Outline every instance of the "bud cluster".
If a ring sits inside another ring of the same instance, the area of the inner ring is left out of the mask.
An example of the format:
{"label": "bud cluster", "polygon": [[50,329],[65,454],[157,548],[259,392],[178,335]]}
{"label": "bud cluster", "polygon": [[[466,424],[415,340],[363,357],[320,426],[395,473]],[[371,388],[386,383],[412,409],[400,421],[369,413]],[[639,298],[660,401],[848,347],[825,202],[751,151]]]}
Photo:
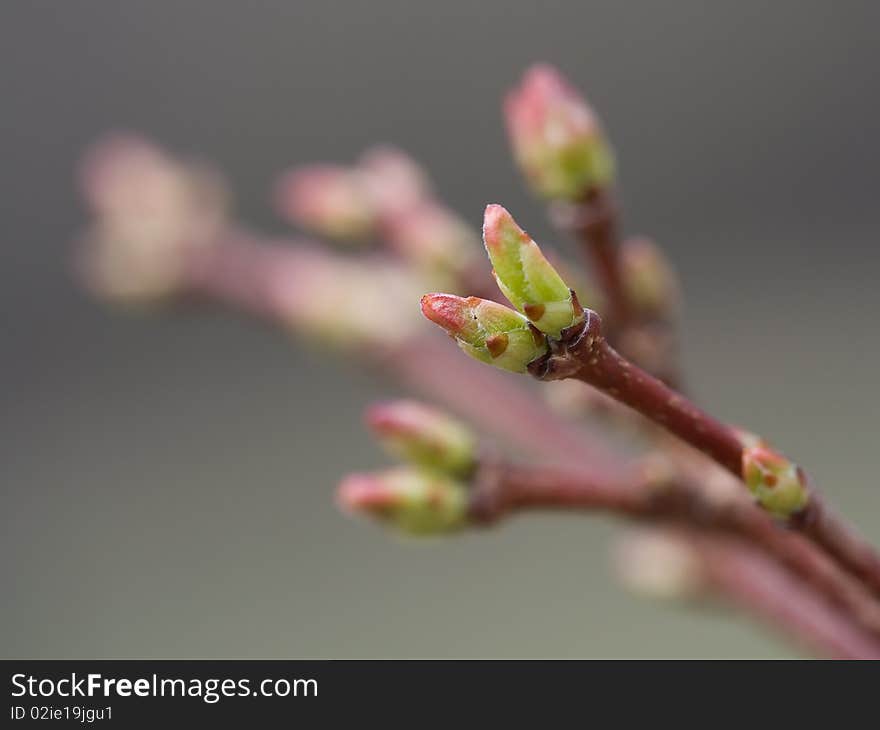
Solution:
{"label": "bud cluster", "polygon": [[311,231],[338,241],[365,242],[382,237],[391,249],[422,272],[446,280],[461,273],[473,259],[479,243],[479,234],[433,196],[427,177],[419,165],[401,151],[390,147],[381,147],[366,151],[357,164],[350,166],[320,164],[299,167],[283,175],[276,188],[276,207],[284,217]]}
{"label": "bud cluster", "polygon": [[474,297],[464,298],[449,294],[427,294],[422,299],[422,312],[426,317],[446,330],[466,353],[478,360],[513,372],[526,372],[529,364],[549,352],[549,338],[561,338],[567,330],[584,321],[584,312],[573,292],[546,258],[539,247],[516,223],[507,211],[499,205],[489,205],[486,210],[483,229],[485,245],[498,286],[517,311],[495,302]]}
{"label": "bud cluster", "polygon": [[340,486],[338,496],[339,504],[348,511],[367,514],[405,533],[420,535],[445,533],[461,528],[466,524],[469,504],[469,490],[465,482],[476,467],[476,441],[469,429],[442,411],[414,401],[401,400],[375,405],[367,411],[365,421],[382,445],[394,456],[403,460],[405,465],[374,473],[350,475]]}

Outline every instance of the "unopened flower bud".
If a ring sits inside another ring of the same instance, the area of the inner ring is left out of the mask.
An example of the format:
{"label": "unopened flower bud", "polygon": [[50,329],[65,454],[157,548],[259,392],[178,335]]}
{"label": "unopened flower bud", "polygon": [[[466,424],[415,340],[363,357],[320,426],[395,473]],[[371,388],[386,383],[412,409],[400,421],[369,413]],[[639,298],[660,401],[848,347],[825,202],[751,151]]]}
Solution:
{"label": "unopened flower bud", "polygon": [[493,204],[488,206],[485,211],[483,231],[484,241],[498,285],[505,297],[539,329],[549,335],[558,337],[562,330],[583,320],[583,310],[572,296],[571,290],[544,256],[539,247],[502,206]]}
{"label": "unopened flower bud", "polygon": [[365,419],[368,425],[391,454],[415,464],[453,475],[466,475],[473,469],[475,462],[476,443],[473,434],[461,423],[444,412],[416,401],[400,400],[377,404],[368,409]]}
{"label": "unopened flower bud", "polygon": [[809,500],[809,490],[802,471],[790,460],[763,443],[753,443],[744,447],[742,457],[742,473],[743,479],[759,504],[770,513],[782,519],[788,518],[805,507]]}
{"label": "unopened flower bud", "polygon": [[613,156],[597,118],[585,101],[561,76],[554,68],[546,65],[536,65],[527,71],[519,87],[511,91],[505,99],[504,110],[507,127],[515,158],[537,194],[550,199],[578,199],[591,188],[606,185],[612,180],[614,172]]}
{"label": "unopened flower bud", "polygon": [[644,530],[627,536],[617,545],[613,556],[615,571],[622,584],[633,593],[647,598],[663,600],[682,600],[692,598],[700,594],[705,584],[705,579],[699,556],[686,540],[672,532],[660,530]]}
{"label": "unopened flower bud", "polygon": [[275,197],[278,211],[284,217],[308,230],[334,239],[349,240],[364,240],[373,235],[377,221],[377,213],[365,176],[358,170],[338,165],[316,164],[296,168],[282,176],[277,185]]}
{"label": "unopened flower bud", "polygon": [[476,359],[503,369],[519,372],[524,372],[531,361],[545,354],[548,350],[546,339],[523,316],[503,305],[475,297],[464,298],[449,294],[426,294],[421,301],[421,310],[427,318],[447,331],[465,352]]}
{"label": "unopened flower bud", "polygon": [[660,249],[652,240],[644,238],[635,238],[626,241],[621,248],[621,264],[624,287],[628,301],[634,309],[646,316],[667,317],[673,314],[678,306],[680,296],[678,281],[672,268]]}
{"label": "unopened flower bud", "polygon": [[349,512],[366,514],[403,532],[414,535],[427,535],[448,533],[459,529],[466,524],[468,505],[467,491],[464,485],[447,476],[426,470],[404,467],[400,467],[376,473],[350,475],[341,483],[337,495],[337,501],[342,508]]}

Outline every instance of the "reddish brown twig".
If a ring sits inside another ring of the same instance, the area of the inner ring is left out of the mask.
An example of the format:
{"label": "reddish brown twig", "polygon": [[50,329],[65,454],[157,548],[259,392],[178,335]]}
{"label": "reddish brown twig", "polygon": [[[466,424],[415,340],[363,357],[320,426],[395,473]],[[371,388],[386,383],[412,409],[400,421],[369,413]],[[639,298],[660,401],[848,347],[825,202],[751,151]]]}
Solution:
{"label": "reddish brown twig", "polygon": [[564,334],[563,340],[552,343],[552,350],[547,356],[532,363],[529,368],[531,374],[541,380],[573,378],[583,381],[630,407],[670,431],[738,476],[742,473],[742,442],[739,434],[692,404],[688,399],[619,354],[606,340],[598,313],[585,309],[585,321]]}
{"label": "reddish brown twig", "polygon": [[663,520],[742,536],[799,575],[835,605],[842,607],[873,633],[880,634],[880,603],[850,575],[844,571],[819,548],[801,535],[781,528],[739,492],[727,490],[729,483],[719,484],[716,490],[710,484],[693,482],[690,475],[680,473],[669,463],[652,458],[615,471],[512,464],[489,458],[484,460],[475,480],[471,511],[473,520],[478,523],[492,523],[509,514],[524,510],[599,510],[639,520]]}
{"label": "reddish brown twig", "polygon": [[[549,355],[531,363],[529,370],[534,376],[542,380],[573,378],[583,381],[639,412],[705,454],[738,478],[744,478],[747,440],[735,429],[709,415],[682,395],[621,356],[605,341],[599,316],[590,310],[585,310],[585,321],[564,334],[561,340],[552,342]],[[803,473],[798,471],[797,480],[806,497],[804,506],[788,515],[792,526],[806,534],[848,569],[861,578],[876,592],[880,594],[880,561],[874,549],[847,524],[831,515]],[[769,480],[761,486],[772,491],[775,483]]]}

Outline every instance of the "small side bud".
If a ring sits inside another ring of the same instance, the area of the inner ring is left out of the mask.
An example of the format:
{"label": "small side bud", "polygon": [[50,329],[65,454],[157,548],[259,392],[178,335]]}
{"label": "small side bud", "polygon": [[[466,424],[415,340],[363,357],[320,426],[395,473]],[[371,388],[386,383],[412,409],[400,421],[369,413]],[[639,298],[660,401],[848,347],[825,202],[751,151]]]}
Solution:
{"label": "small side bud", "polygon": [[597,118],[583,98],[562,77],[557,70],[547,65],[535,65],[527,71],[520,85],[509,93],[504,102],[504,115],[515,158],[536,194],[551,199],[578,199],[591,188],[609,185],[614,173],[613,156]]}
{"label": "small side bud", "polygon": [[678,281],[672,268],[660,249],[652,240],[644,238],[635,238],[626,241],[621,248],[621,264],[623,280],[628,302],[640,313],[645,316],[666,318],[674,314],[678,307],[680,299],[680,291]]}
{"label": "small side bud", "polygon": [[742,473],[743,479],[759,504],[774,516],[785,519],[790,517],[805,507],[809,500],[809,490],[802,472],[793,462],[763,443],[753,443],[743,448],[742,463]]}
{"label": "small side bud", "polygon": [[503,305],[475,297],[464,298],[449,294],[426,294],[421,301],[421,308],[424,316],[447,331],[465,352],[476,359],[500,368],[516,372],[525,372],[529,363],[549,351],[546,339],[523,316]]}
{"label": "small side bud", "polygon": [[476,443],[473,435],[468,428],[444,412],[416,401],[400,400],[378,404],[369,408],[365,416],[366,423],[389,453],[414,464],[452,475],[465,476],[474,469],[476,455]]}
{"label": "small side bud", "polygon": [[645,530],[626,536],[615,548],[613,559],[616,575],[626,588],[637,595],[657,600],[687,600],[699,596],[706,583],[699,556],[691,545],[675,533],[659,530]]}
{"label": "small side bud", "polygon": [[275,194],[276,207],[280,215],[310,231],[338,240],[363,240],[369,238],[375,231],[377,213],[365,178],[359,171],[339,165],[316,164],[297,168],[283,175],[277,184]]}
{"label": "small side bud", "polygon": [[508,300],[543,332],[557,338],[563,330],[583,320],[583,311],[572,294],[570,288],[547,260],[538,246],[502,206],[493,204],[486,207],[484,218],[483,234],[485,246],[494,270],[494,274],[499,287]]}
{"label": "small side bud", "polygon": [[458,530],[466,524],[468,507],[467,489],[462,484],[444,475],[407,467],[401,467],[381,472],[351,475],[342,482],[337,492],[337,501],[341,508],[348,512],[365,514],[405,533],[413,535],[443,534]]}

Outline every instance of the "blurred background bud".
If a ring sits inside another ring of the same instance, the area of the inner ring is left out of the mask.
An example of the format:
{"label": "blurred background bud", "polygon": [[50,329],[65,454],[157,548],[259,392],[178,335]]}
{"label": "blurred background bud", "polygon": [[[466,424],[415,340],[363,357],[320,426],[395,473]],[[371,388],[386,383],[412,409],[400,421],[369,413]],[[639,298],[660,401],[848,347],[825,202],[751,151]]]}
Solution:
{"label": "blurred background bud", "polygon": [[433,201],[424,201],[400,211],[386,219],[385,231],[389,245],[402,257],[416,266],[431,281],[440,286],[453,286],[460,275],[471,266],[479,254],[481,243],[478,233],[447,208]]}
{"label": "blurred background bud", "polygon": [[520,85],[507,94],[504,105],[505,122],[515,158],[535,193],[550,199],[577,199],[594,187],[605,186],[612,181],[614,170],[613,156],[597,118],[585,101],[562,77],[555,69],[547,65],[535,65],[526,72]]}
{"label": "blurred background bud", "polygon": [[404,152],[392,146],[381,146],[369,149],[362,156],[358,167],[363,174],[373,204],[383,217],[391,216],[416,206],[431,197],[431,186],[427,175],[420,165]]}
{"label": "blurred background bud", "polygon": [[476,359],[503,369],[524,373],[529,363],[547,352],[547,341],[524,317],[513,310],[495,302],[474,297],[465,298],[447,294],[429,294],[422,297],[421,304],[422,311],[426,318],[439,325],[455,338],[462,350]]}
{"label": "blurred background bud", "polygon": [[343,348],[393,345],[411,335],[421,324],[415,305],[423,285],[409,270],[395,262],[379,256],[346,257],[321,249],[303,247],[297,250],[296,277],[278,278],[273,296],[289,326],[325,345]]}
{"label": "blurred background bud", "polygon": [[742,459],[742,469],[744,481],[762,507],[779,518],[787,518],[806,506],[809,499],[809,492],[803,475],[797,465],[765,444],[759,443],[744,448]]}
{"label": "blurred background bud", "polygon": [[325,164],[315,164],[295,168],[284,174],[277,183],[275,193],[276,208],[281,216],[307,230],[336,240],[351,241],[366,241],[374,234],[378,222],[377,211],[370,193],[370,187],[364,174],[359,170],[339,165]]}
{"label": "blurred background bud", "polygon": [[401,459],[445,473],[463,476],[473,470],[476,458],[476,441],[473,434],[466,426],[443,411],[413,400],[398,400],[372,405],[365,414],[366,423],[390,454]]}
{"label": "blurred background bud", "polygon": [[675,314],[680,304],[680,287],[674,271],[659,246],[648,238],[632,238],[624,242],[621,247],[621,267],[626,296],[631,306],[642,316],[657,318],[667,318]]}
{"label": "blurred background bud", "polygon": [[615,544],[613,554],[613,564],[615,572],[622,585],[639,596],[659,600],[685,600],[697,597],[703,591],[706,581],[701,565],[700,557],[684,537],[670,530],[656,529],[644,529],[626,535]]}
{"label": "blurred background bud", "polygon": [[380,472],[350,475],[342,482],[337,492],[337,500],[341,508],[351,513],[366,514],[405,533],[416,535],[442,534],[454,531],[464,526],[467,517],[468,503],[467,491],[464,485],[446,476],[428,470],[409,467],[400,467]]}
{"label": "blurred background bud", "polygon": [[185,269],[187,251],[216,240],[228,226],[228,192],[222,177],[209,167],[172,158],[157,146],[133,134],[112,134],[97,142],[85,155],[81,163],[79,180],[82,194],[94,218],[80,242],[78,265],[89,287],[101,296],[124,301],[150,301],[174,292]]}
{"label": "blurred background bud", "polygon": [[493,204],[486,207],[484,219],[483,237],[499,288],[508,300],[543,332],[558,337],[562,330],[584,319],[582,309],[573,301],[571,290],[544,256],[539,247],[502,206]]}
{"label": "blurred background bud", "polygon": [[606,394],[575,379],[561,379],[541,383],[541,392],[549,405],[556,412],[571,418],[579,418],[590,415],[602,418],[610,416],[620,416],[621,423],[632,424],[631,414],[622,405]]}

